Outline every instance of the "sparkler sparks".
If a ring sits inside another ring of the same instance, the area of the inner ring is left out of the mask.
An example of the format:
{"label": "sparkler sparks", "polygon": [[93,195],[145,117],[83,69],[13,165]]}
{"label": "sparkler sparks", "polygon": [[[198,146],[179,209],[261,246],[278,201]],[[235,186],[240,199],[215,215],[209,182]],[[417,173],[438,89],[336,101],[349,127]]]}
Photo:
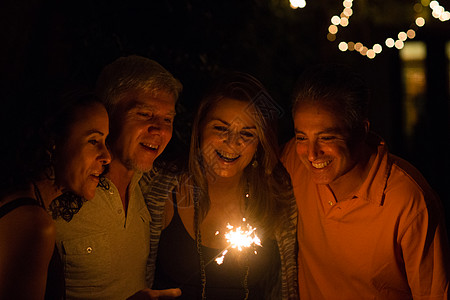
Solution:
{"label": "sparkler sparks", "polygon": [[[245,226],[242,227],[240,226],[234,229],[234,227],[228,223],[226,227],[230,230],[224,234],[225,237],[229,246],[221,252],[221,256],[217,257],[215,260],[218,265],[222,264],[225,256],[228,252],[228,248],[232,248],[237,249],[241,251],[245,248],[253,247],[258,246],[262,247],[261,242],[259,238],[256,234],[256,229],[247,223],[244,217]],[[256,249],[253,253],[257,254]]]}

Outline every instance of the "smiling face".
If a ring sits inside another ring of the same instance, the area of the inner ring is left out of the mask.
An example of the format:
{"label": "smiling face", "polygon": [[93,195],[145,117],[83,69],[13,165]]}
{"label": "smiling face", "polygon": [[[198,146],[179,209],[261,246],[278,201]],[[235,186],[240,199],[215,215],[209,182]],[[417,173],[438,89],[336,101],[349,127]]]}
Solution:
{"label": "smiling face", "polygon": [[294,116],[294,121],[296,137],[296,151],[298,156],[302,162],[310,172],[313,180],[316,184],[332,184],[351,174],[357,164],[357,160],[353,152],[349,146],[350,136],[349,131],[346,129],[344,121],[336,117],[336,113],[317,105],[313,105],[308,103],[302,103],[296,109]]}
{"label": "smiling face", "polygon": [[200,131],[201,140],[200,145],[203,161],[210,175],[213,174],[222,177],[229,177],[240,176],[245,168],[251,161],[257,149],[259,141],[257,133],[256,124],[252,116],[251,109],[248,103],[228,98],[224,98],[217,103],[207,114]]}
{"label": "smiling face", "polygon": [[175,97],[165,92],[159,92],[155,95],[141,91],[141,92],[127,94],[119,106],[114,119],[117,123],[113,130],[115,134],[111,143],[111,149],[115,163],[118,162],[128,170],[145,172],[151,169],[154,161],[162,152],[170,140],[172,135],[173,121],[175,114]]}
{"label": "smiling face", "polygon": [[99,175],[104,171],[104,165],[109,163],[111,159],[110,155],[105,144],[105,140],[109,132],[109,126],[108,115],[103,105],[99,103],[94,103],[90,105],[77,108],[72,123],[69,127],[65,141],[62,145],[56,145],[55,152],[57,158],[55,168],[55,175],[58,185],[63,187],[63,189],[68,189],[85,198],[90,199],[94,197],[96,188],[99,182]]}

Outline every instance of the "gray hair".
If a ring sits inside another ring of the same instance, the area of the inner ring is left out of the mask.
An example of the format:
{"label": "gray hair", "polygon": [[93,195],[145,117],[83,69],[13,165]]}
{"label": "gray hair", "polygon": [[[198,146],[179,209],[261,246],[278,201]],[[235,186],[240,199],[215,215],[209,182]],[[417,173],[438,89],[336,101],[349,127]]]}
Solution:
{"label": "gray hair", "polygon": [[172,95],[177,99],[182,90],[182,84],[169,72],[157,62],[145,57],[134,55],[124,57],[120,57],[105,67],[102,71],[97,81],[96,90],[97,95],[103,102],[110,113],[116,109],[120,101],[122,95],[131,91],[143,91],[154,95],[161,91],[166,92]]}

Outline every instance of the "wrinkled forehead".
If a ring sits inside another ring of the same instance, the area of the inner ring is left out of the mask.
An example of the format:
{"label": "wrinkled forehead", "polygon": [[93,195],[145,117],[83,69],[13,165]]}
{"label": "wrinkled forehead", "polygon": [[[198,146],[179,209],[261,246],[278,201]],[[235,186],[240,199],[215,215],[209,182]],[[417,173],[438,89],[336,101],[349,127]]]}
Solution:
{"label": "wrinkled forehead", "polygon": [[145,108],[155,110],[162,108],[169,109],[175,111],[175,107],[176,99],[172,94],[167,92],[163,90],[133,90],[126,93],[123,93],[118,101],[119,103],[117,107],[121,110],[126,111],[137,108]]}

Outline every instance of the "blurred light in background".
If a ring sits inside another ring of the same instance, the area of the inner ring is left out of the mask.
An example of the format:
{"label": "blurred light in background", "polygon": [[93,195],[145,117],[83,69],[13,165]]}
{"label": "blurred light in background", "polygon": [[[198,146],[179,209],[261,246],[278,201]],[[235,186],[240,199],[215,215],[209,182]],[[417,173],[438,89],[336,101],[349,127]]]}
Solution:
{"label": "blurred light in background", "polygon": [[405,43],[403,48],[399,52],[402,65],[402,73],[404,96],[402,108],[404,117],[403,122],[403,131],[409,143],[413,142],[410,139],[414,136],[414,132],[421,118],[425,112],[426,86],[427,86],[426,77],[425,61],[427,55],[425,42],[410,41]]}
{"label": "blurred light in background", "polygon": [[306,5],[306,1],[304,0],[290,0],[290,4],[291,8],[295,9],[300,8],[304,8]]}

